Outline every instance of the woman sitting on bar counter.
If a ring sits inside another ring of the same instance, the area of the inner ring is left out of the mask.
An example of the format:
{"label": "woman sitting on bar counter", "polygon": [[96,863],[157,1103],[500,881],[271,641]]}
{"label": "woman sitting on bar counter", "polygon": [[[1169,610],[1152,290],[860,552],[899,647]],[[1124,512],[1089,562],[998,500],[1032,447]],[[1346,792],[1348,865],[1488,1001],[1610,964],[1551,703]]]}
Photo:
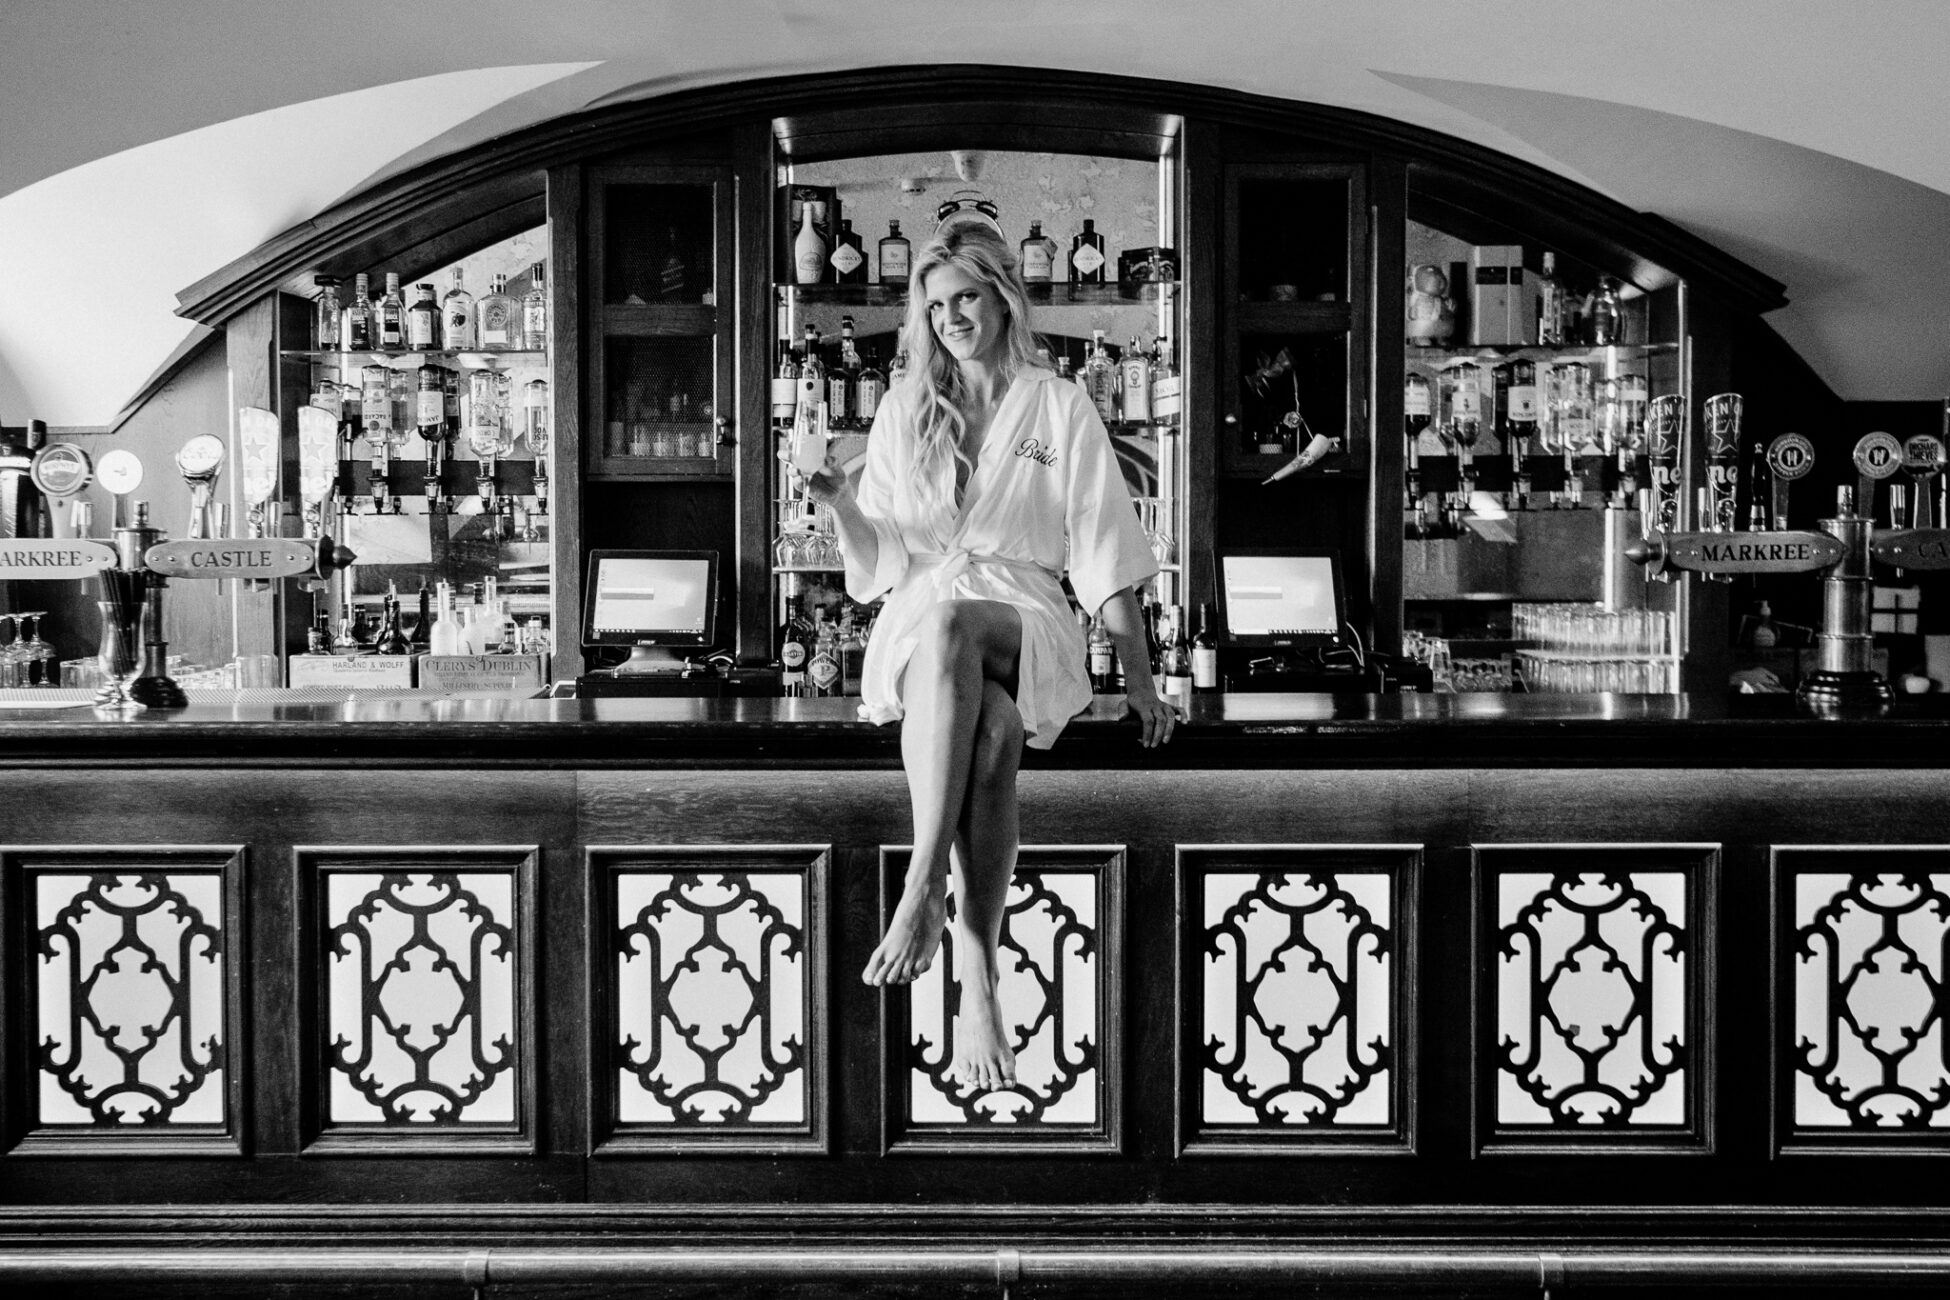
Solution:
{"label": "woman sitting on bar counter", "polygon": [[961,995],[950,1074],[969,1088],[996,1089],[1014,1085],[1014,1056],[998,1002],[998,943],[1020,835],[1016,778],[1023,745],[1050,748],[1068,720],[1091,703],[1084,639],[1059,580],[1065,570],[1084,610],[1100,610],[1126,669],[1127,703],[1147,748],[1170,740],[1177,713],[1155,690],[1134,586],[1158,572],[1104,427],[1084,391],[1041,363],[1015,254],[997,234],[977,224],[943,231],[921,249],[912,271],[903,340],[910,368],[876,415],[857,496],[832,458],[808,482],[811,495],[834,511],[850,596],[862,602],[888,595],[862,666],[862,715],[881,724],[904,718],[900,740],[914,814],[913,850],[901,901],[862,978],[872,986],[909,983],[932,965],[945,925],[948,870],[956,871],[955,947]]}

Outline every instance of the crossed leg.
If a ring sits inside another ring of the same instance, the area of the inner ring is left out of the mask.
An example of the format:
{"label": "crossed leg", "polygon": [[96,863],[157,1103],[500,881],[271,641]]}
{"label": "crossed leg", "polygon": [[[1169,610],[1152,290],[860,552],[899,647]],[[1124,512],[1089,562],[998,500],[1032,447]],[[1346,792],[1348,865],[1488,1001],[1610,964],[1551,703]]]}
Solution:
{"label": "crossed leg", "polygon": [[987,1091],[1015,1084],[1015,1059],[999,1004],[999,942],[1020,839],[1020,820],[1016,784],[1023,744],[1022,718],[1009,691],[996,681],[987,681],[984,693],[968,790],[954,852],[956,911],[954,927],[960,997],[949,1077]]}
{"label": "crossed leg", "polygon": [[[1012,697],[1021,644],[1021,617],[1012,606],[995,601],[954,600],[941,602],[931,609],[904,677],[905,718],[900,739],[914,813],[914,844],[900,903],[862,975],[868,985],[907,983],[931,966],[942,938],[951,848],[963,826],[980,833],[962,836],[968,846],[962,880],[974,891],[978,922],[985,927],[990,910],[997,928],[1014,858],[1015,795],[1014,772],[1023,735]],[[1007,823],[1007,862],[999,890],[986,882],[995,869],[976,860],[997,853],[996,826]],[[985,948],[991,1005],[993,1001],[994,937]],[[985,1036],[1000,1041],[993,1013]],[[980,781],[970,779],[978,760],[987,770]],[[1013,735],[1006,744],[994,738],[1005,735],[1013,717]],[[992,698],[1007,704],[1007,716],[1000,714]],[[975,790],[983,792],[980,805],[970,803]],[[968,948],[972,951],[982,932],[977,928]],[[995,1052],[984,1047],[983,1059],[995,1060]],[[1006,762],[1007,782],[997,779]],[[1006,810],[994,803],[1001,791]],[[985,912],[983,899],[995,898]]]}

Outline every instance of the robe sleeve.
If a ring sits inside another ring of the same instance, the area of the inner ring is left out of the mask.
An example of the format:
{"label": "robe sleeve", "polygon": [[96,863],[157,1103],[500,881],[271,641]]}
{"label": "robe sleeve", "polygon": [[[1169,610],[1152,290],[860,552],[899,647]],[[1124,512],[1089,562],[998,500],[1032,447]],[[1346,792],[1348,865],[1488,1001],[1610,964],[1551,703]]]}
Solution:
{"label": "robe sleeve", "polygon": [[877,554],[871,569],[859,557],[843,553],[847,595],[862,605],[882,597],[896,585],[908,566],[909,556],[900,530],[894,521],[895,468],[895,442],[903,436],[896,426],[903,417],[892,400],[881,401],[869,437],[866,461],[856,493],[857,502],[875,534]]}
{"label": "robe sleeve", "polygon": [[1153,577],[1160,569],[1140,522],[1107,433],[1095,409],[1073,385],[1050,384],[1070,391],[1058,395],[1053,409],[1072,423],[1066,505],[1067,568],[1071,584],[1083,609],[1094,616],[1113,594]]}

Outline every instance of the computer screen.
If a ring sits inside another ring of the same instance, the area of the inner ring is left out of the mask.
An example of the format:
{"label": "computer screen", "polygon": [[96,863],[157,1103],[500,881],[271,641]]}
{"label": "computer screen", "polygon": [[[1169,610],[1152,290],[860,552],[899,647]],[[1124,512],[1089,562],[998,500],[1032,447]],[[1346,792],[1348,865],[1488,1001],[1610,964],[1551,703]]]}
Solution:
{"label": "computer screen", "polygon": [[1236,645],[1322,647],[1343,644],[1344,601],[1338,551],[1285,549],[1281,550],[1230,550],[1219,555],[1225,637]]}
{"label": "computer screen", "polygon": [[710,551],[593,550],[589,555],[583,626],[584,644],[707,647],[714,645],[717,596],[718,552]]}

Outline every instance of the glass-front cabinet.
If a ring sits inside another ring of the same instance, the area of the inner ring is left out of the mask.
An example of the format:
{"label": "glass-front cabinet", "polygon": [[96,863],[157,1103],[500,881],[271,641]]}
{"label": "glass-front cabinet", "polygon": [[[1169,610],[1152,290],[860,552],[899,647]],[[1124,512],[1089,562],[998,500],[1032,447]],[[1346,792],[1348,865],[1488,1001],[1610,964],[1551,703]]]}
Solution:
{"label": "glass-front cabinet", "polygon": [[[1684,354],[1686,287],[1677,277],[1642,260],[1628,268],[1602,264],[1448,208],[1422,221],[1411,193],[1402,278],[1402,594],[1405,649],[1428,664],[1440,689],[1665,692],[1678,690],[1680,588],[1647,581],[1625,552],[1646,531],[1642,505],[1652,484],[1660,418],[1679,436],[1691,398]],[[1667,439],[1677,469],[1678,437]]]}
{"label": "glass-front cabinet", "polygon": [[[824,438],[836,458],[858,475],[877,404],[907,364],[901,341],[911,260],[944,223],[971,221],[992,226],[1018,252],[1046,362],[1088,393],[1107,429],[1161,571],[1139,598],[1155,614],[1186,601],[1184,282],[1179,269],[1179,160],[946,148],[928,152],[812,159],[779,153],[774,170],[771,416],[774,446],[769,517],[776,653],[788,694],[852,694],[873,613],[847,599],[830,518],[804,496],[802,481],[789,467],[802,439]],[[822,638],[834,644],[830,661],[818,651]]]}
{"label": "glass-front cabinet", "polygon": [[[283,357],[308,374],[294,449],[252,443],[253,421],[240,419],[244,461],[267,467],[258,480],[275,493],[281,462],[291,527],[308,536],[329,535],[356,555],[356,561],[308,594],[295,586],[285,599],[310,603],[293,621],[311,634],[287,647],[291,685],[355,682],[404,687],[416,684],[409,653],[534,655],[519,677],[540,684],[553,637],[551,540],[557,522],[550,491],[557,406],[551,366],[553,319],[547,230],[539,226],[502,239],[442,266],[317,277],[304,347],[283,349]],[[354,675],[327,661],[371,653],[393,661]],[[280,528],[275,500],[249,503],[252,528]],[[435,640],[434,629],[442,620],[459,636]]]}

